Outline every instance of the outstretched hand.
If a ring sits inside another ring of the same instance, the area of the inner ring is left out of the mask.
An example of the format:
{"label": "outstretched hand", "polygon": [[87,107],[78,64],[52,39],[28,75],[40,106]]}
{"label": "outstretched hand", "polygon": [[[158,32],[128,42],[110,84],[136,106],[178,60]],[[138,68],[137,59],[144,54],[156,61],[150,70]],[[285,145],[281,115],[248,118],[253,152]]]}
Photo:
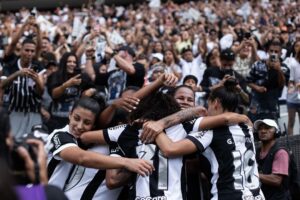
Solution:
{"label": "outstretched hand", "polygon": [[117,108],[121,108],[128,112],[130,112],[135,109],[138,105],[140,101],[141,100],[135,97],[123,97],[118,99],[117,99],[113,101],[112,106],[115,106]]}
{"label": "outstretched hand", "polygon": [[159,81],[166,86],[171,87],[175,87],[177,82],[178,82],[178,78],[172,73],[166,73],[162,74],[159,78]]}

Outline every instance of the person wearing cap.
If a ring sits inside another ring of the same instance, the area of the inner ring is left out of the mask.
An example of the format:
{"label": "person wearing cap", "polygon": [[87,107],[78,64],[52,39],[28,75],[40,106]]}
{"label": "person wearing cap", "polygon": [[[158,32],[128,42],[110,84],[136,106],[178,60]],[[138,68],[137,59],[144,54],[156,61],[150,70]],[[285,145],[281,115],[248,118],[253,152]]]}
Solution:
{"label": "person wearing cap", "polygon": [[[249,101],[249,97],[246,86],[247,86],[246,80],[237,72],[232,68],[235,61],[235,53],[230,49],[226,49],[222,51],[221,52],[220,56],[221,60],[221,66],[219,67],[213,66],[209,68],[206,69],[203,76],[203,79],[200,84],[203,89],[203,91],[207,93],[208,94],[214,89],[219,87],[222,86],[227,79],[230,79],[235,83],[236,87],[236,91],[239,96],[240,102],[239,106],[238,108],[240,113],[245,113],[246,107],[247,106]],[[243,107],[240,106],[242,105]]]}
{"label": "person wearing cap", "polygon": [[254,124],[254,128],[258,133],[258,137],[261,142],[261,145],[256,154],[256,158],[258,165],[259,174],[259,178],[261,183],[261,188],[265,196],[266,200],[281,199],[289,199],[288,185],[289,165],[289,155],[287,151],[283,148],[276,142],[276,138],[280,137],[280,132],[277,124],[274,120],[270,119],[256,120]]}
{"label": "person wearing cap", "polygon": [[197,77],[196,77],[193,75],[186,75],[188,76],[184,77],[183,81],[183,85],[185,85],[190,86],[193,90],[195,94],[195,101],[196,105],[204,105],[205,103],[205,98],[204,100],[205,92],[202,92],[202,88],[199,84],[198,86],[198,81]]}
{"label": "person wearing cap", "polygon": [[151,58],[151,64],[150,62],[151,66],[157,64],[157,63],[161,63],[163,60],[163,54],[161,53],[152,53]]}

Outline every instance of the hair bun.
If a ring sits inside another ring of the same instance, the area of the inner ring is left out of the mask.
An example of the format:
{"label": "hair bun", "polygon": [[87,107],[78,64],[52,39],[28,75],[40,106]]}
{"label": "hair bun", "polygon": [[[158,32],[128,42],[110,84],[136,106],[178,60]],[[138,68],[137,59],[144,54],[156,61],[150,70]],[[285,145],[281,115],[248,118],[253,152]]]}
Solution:
{"label": "hair bun", "polygon": [[237,84],[238,86],[238,81],[234,78],[230,78],[228,79],[224,82],[224,86],[226,89],[227,90],[231,92],[234,92],[236,89]]}

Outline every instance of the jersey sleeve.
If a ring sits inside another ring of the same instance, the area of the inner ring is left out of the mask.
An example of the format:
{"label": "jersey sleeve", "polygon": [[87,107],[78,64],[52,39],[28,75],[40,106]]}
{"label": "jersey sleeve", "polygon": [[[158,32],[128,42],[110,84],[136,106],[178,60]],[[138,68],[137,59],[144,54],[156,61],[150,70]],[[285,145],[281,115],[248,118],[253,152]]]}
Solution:
{"label": "jersey sleeve", "polygon": [[194,132],[188,135],[187,138],[188,139],[193,142],[196,146],[199,152],[201,152],[205,151],[206,148],[211,144],[213,136],[213,132],[210,130],[208,131],[202,131]]}
{"label": "jersey sleeve", "polygon": [[78,146],[76,142],[76,141],[73,136],[66,132],[58,132],[54,134],[50,140],[51,147],[49,150],[53,155],[54,156],[58,156],[60,152],[69,147],[76,147]]}
{"label": "jersey sleeve", "polygon": [[124,125],[120,125],[106,129],[103,130],[103,135],[105,140],[108,145],[112,144],[112,142],[118,142],[118,140],[120,136],[127,126],[126,124]]}
{"label": "jersey sleeve", "polygon": [[272,166],[272,172],[273,174],[284,175],[288,176],[289,160],[289,156],[287,151],[283,149],[279,149],[274,156],[274,158]]}
{"label": "jersey sleeve", "polygon": [[195,132],[199,131],[199,127],[201,122],[203,119],[203,117],[200,117],[197,119],[196,120],[194,123],[192,131]]}

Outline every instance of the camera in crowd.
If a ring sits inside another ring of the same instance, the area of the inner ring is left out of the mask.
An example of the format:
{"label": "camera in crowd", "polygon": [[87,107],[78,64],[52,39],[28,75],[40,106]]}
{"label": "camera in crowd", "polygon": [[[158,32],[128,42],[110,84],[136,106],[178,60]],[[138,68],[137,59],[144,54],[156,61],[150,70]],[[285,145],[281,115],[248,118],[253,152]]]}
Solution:
{"label": "camera in crowd", "polygon": [[238,85],[239,84],[237,79],[235,77],[231,77],[227,79],[224,84],[227,86],[234,87]]}
{"label": "camera in crowd", "polygon": [[244,35],[245,40],[246,39],[250,39],[252,35],[251,36],[251,32],[245,32]]}
{"label": "camera in crowd", "polygon": [[42,141],[45,143],[47,140],[48,135],[48,131],[46,127],[42,125],[36,125],[32,127],[31,133],[26,134],[25,133],[23,137],[14,139],[14,145],[13,150],[11,156],[11,169],[15,178],[15,181],[20,184],[25,184],[30,183],[30,181],[26,173],[25,162],[21,156],[19,154],[17,150],[19,147],[23,147],[29,154],[35,165],[36,170],[40,170],[38,168],[38,162],[36,153],[33,147],[26,142],[29,139],[37,139]]}
{"label": "camera in crowd", "polygon": [[270,57],[270,61],[273,62],[277,62],[279,59],[278,54],[271,54]]}

